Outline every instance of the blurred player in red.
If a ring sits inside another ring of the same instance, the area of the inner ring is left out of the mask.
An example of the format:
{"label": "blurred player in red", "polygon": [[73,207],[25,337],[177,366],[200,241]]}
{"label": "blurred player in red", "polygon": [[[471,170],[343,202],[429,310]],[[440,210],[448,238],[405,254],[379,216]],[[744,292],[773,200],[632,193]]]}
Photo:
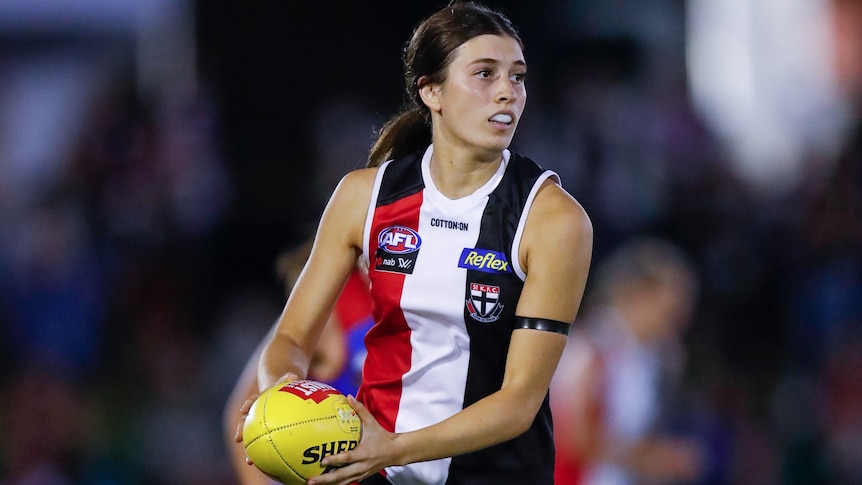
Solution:
{"label": "blurred player in red", "polygon": [[[323,331],[320,341],[309,368],[309,378],[329,383],[345,394],[355,395],[359,386],[365,353],[363,338],[373,323],[371,315],[371,301],[368,288],[369,283],[365,272],[358,266],[350,276]],[[224,415],[224,431],[233,469],[243,484],[270,484],[275,483],[257,469],[246,464],[246,453],[242,444],[235,441],[236,422],[239,418],[241,405],[250,397],[259,394],[257,379],[257,369],[263,342],[250,357],[226,404]],[[288,294],[291,290],[310,252],[311,240],[295,249],[287,251],[280,256],[276,264],[278,273],[285,283]]]}

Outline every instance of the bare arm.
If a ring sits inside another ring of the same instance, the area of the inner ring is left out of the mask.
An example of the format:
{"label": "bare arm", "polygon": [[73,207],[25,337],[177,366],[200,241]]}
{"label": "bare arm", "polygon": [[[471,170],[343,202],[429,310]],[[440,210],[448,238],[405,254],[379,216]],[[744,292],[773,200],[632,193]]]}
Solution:
{"label": "bare arm", "polygon": [[[384,431],[359,402],[351,401],[363,419],[363,440],[357,448],[349,452],[326,458],[324,464],[353,464],[313,479],[313,484],[345,484],[365,477],[385,467],[435,459],[471,452],[514,438],[528,429],[541,405],[566,342],[566,337],[562,334],[537,330],[520,329],[513,332],[503,382],[501,389],[437,424],[411,432],[397,434]],[[592,251],[592,229],[588,218],[578,203],[556,185],[549,182],[543,187],[530,213],[522,243],[521,257],[528,274],[516,311],[516,315],[572,322],[576,315],[585,285]]]}
{"label": "bare arm", "polygon": [[245,416],[244,407],[249,399],[258,395],[257,369],[263,347],[271,334],[270,331],[249,359],[231,393],[225,407],[223,417],[223,432],[232,468],[240,485],[271,485],[275,483],[256,468],[248,465],[246,452],[239,438],[239,428]]}
{"label": "bare arm", "polygon": [[[249,359],[231,393],[225,407],[223,417],[223,432],[233,472],[241,485],[271,485],[275,482],[262,473],[255,467],[249,466],[246,452],[242,443],[242,426],[245,416],[254,400],[259,394],[257,372],[263,348],[270,339],[275,329],[275,324],[272,329],[268,332]],[[346,359],[341,324],[334,315],[327,322],[309,370],[311,379],[325,380],[335,377],[336,369],[340,369]]]}
{"label": "bare arm", "polygon": [[361,251],[363,229],[376,169],[365,169],[348,174],[337,187],[323,214],[309,259],[298,279],[278,321],[272,338],[264,348],[258,369],[258,387],[263,390],[273,385],[288,371],[302,377],[307,377],[312,356],[337,299]]}

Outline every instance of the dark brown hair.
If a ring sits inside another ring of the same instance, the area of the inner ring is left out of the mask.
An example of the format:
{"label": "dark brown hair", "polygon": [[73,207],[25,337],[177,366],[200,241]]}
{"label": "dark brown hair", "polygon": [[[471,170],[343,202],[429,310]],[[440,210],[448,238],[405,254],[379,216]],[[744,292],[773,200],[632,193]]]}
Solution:
{"label": "dark brown hair", "polygon": [[430,112],[420,98],[419,89],[427,83],[442,84],[446,78],[446,70],[454,58],[454,52],[460,45],[477,36],[488,34],[512,37],[523,47],[520,37],[508,18],[501,13],[476,3],[455,1],[424,20],[414,31],[404,50],[403,58],[406,93],[405,105],[400,112],[383,125],[370,152],[368,162],[369,167],[378,166],[388,159],[397,158],[425,148],[431,141],[431,125]]}

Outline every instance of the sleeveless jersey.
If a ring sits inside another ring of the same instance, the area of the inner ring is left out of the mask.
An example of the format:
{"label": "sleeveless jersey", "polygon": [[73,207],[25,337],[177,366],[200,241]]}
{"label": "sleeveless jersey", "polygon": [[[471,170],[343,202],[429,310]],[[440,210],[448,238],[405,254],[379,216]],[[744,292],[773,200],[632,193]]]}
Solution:
{"label": "sleeveless jersey", "polygon": [[[501,388],[517,302],[526,276],[516,258],[528,211],[541,184],[549,177],[560,183],[556,173],[544,170],[528,158],[506,151],[499,169],[489,181],[470,195],[453,201],[438,191],[430,175],[431,146],[425,152],[384,163],[377,174],[364,231],[364,257],[371,283],[374,324],[366,336],[367,355],[358,397],[386,429],[393,432],[413,431],[439,422]],[[554,454],[551,418],[547,395],[531,428],[521,436],[486,449],[455,457],[388,468],[383,472],[393,484],[489,484],[512,483],[551,484],[553,480]]]}

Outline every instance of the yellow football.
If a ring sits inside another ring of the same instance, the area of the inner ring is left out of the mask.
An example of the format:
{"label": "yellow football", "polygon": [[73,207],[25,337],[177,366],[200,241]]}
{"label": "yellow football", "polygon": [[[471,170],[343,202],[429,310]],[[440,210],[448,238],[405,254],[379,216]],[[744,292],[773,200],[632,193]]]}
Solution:
{"label": "yellow football", "polygon": [[243,443],[250,459],[262,472],[285,484],[305,484],[308,479],[328,471],[320,462],[325,457],[355,448],[361,437],[361,422],[356,412],[350,407],[345,396],[331,385],[311,380],[298,380],[279,384],[263,392],[252,405],[243,425]]}

